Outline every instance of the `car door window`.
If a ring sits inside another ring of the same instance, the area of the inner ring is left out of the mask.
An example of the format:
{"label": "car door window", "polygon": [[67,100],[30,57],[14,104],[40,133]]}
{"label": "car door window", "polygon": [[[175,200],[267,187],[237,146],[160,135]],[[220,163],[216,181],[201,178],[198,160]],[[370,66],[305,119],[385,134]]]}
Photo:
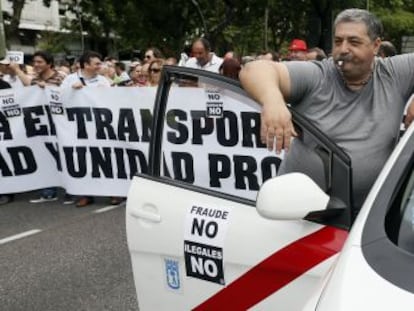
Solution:
{"label": "car door window", "polygon": [[411,169],[410,172],[406,172],[406,177],[402,179],[401,187],[396,192],[395,198],[387,214],[385,222],[385,227],[387,234],[391,241],[399,247],[413,254],[414,254],[414,170]]}
{"label": "car door window", "polygon": [[266,179],[276,176],[281,160],[272,152],[268,151],[265,145],[260,142],[260,116],[257,105],[253,101],[230,90],[200,81],[197,86],[190,85],[187,80],[183,86],[173,84],[169,91],[165,115],[162,139],[162,148],[163,162],[161,175],[202,187],[207,188],[253,200],[256,196],[260,186]]}
{"label": "car door window", "polygon": [[401,222],[399,227],[398,242],[398,246],[414,254],[414,174],[411,174],[405,190],[401,204]]}
{"label": "car door window", "polygon": [[[274,151],[269,151],[260,140],[260,115],[261,107],[246,94],[237,81],[205,71],[170,66],[166,66],[163,73],[162,82],[159,87],[154,115],[155,123],[153,134],[156,143],[151,145],[150,158],[150,170],[153,175],[171,179],[195,186],[248,200],[254,201],[261,184],[266,180],[276,175],[284,155],[276,156]],[[312,142],[314,157],[320,159],[323,181],[320,186],[346,210],[339,222],[348,228],[353,220],[351,195],[352,187],[352,171],[350,157],[304,118],[291,109],[294,123],[302,135],[298,138]],[[313,215],[312,221],[318,219],[318,215]]]}

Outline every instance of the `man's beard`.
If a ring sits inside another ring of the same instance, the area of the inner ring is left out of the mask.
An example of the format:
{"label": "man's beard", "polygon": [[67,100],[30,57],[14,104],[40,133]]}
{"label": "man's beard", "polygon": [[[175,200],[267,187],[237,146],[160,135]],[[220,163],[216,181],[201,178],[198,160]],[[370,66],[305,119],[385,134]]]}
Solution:
{"label": "man's beard", "polygon": [[208,60],[205,60],[204,58],[202,59],[197,59],[197,63],[202,67],[208,63]]}

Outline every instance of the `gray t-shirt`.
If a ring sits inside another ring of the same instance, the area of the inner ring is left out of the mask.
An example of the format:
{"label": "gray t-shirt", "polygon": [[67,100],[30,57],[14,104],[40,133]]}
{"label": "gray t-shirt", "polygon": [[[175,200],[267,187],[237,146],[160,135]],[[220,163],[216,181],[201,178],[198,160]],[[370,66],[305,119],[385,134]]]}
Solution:
{"label": "gray t-shirt", "polygon": [[[414,89],[414,54],[406,54],[384,59],[376,58],[372,77],[364,87],[357,91],[351,91],[345,85],[341,76],[331,58],[320,62],[286,62],[291,80],[291,94],[288,102],[299,112],[304,115],[346,152],[351,157],[353,170],[354,203],[356,207],[360,208],[368,192],[396,143],[398,138],[404,107]],[[312,146],[305,145],[302,141],[295,139],[292,144],[292,148],[283,162],[280,171],[282,173],[297,171],[310,175],[325,190],[322,161],[312,150]]]}

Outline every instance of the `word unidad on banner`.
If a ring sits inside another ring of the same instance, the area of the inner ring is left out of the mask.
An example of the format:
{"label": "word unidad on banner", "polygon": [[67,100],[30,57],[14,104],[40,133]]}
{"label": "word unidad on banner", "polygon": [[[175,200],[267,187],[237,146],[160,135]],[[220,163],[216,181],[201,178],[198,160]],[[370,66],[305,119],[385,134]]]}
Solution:
{"label": "word unidad on banner", "polygon": [[[89,137],[93,137],[97,140],[109,140],[131,142],[149,142],[152,117],[150,109],[140,109],[136,111],[126,108],[120,108],[116,122],[112,118],[113,113],[111,109],[105,108],[83,107],[64,108],[67,117],[66,121],[76,123],[77,132],[76,137],[80,140],[88,140]],[[91,176],[98,179],[103,176],[107,178],[115,178],[113,168],[117,168],[116,178],[125,179],[131,179],[138,171],[141,166],[143,172],[147,172],[147,162],[145,153],[136,149],[87,146],[66,146],[63,142],[62,149],[68,175],[77,178],[85,177],[88,169],[80,163],[86,163],[86,154],[89,153],[92,165]],[[22,114],[26,138],[30,138],[42,136],[47,137],[56,135],[56,127],[49,106],[32,106],[22,108]],[[33,173],[36,169],[36,163],[35,156],[29,147],[9,147],[7,150],[13,167],[9,168],[4,158],[0,153],[0,169],[3,177]],[[0,111],[0,140],[15,140],[8,120]],[[53,157],[58,171],[62,171],[61,156],[57,143],[44,142],[45,147]],[[130,169],[128,173],[123,160],[126,154],[128,158]],[[112,152],[115,156],[116,164],[107,162]],[[139,122],[142,127],[139,132],[136,120],[148,120]],[[93,123],[92,127],[85,126],[88,122]],[[41,119],[42,115],[46,118]],[[139,165],[135,160],[138,159]]]}

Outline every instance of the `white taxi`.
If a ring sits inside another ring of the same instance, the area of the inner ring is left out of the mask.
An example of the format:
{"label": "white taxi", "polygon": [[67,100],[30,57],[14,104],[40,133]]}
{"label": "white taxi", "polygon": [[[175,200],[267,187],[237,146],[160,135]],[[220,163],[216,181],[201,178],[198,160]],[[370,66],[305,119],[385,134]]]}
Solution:
{"label": "white taxi", "polygon": [[[382,280],[385,288],[392,285],[399,290],[403,287],[408,300],[414,302],[412,281],[403,275],[409,276],[409,264],[414,260],[407,245],[413,244],[409,238],[412,230],[411,216],[405,210],[410,201],[410,190],[414,187],[410,177],[414,142],[403,157],[410,134],[406,135],[378,180],[356,222],[345,249],[341,251],[357,212],[352,205],[352,163],[346,153],[292,109],[294,122],[301,132],[299,139],[305,139],[312,142],[314,152],[309,157],[318,157],[323,165],[324,186],[323,190],[305,175],[297,173],[274,178],[281,161],[260,142],[260,107],[248,97],[237,82],[209,72],[186,68],[165,66],[154,108],[149,159],[148,172],[134,177],[128,195],[126,215],[127,236],[140,310],[316,310],[366,310],[367,303],[356,307],[355,296],[363,299],[365,291],[372,289],[372,297],[380,293],[369,287],[378,285],[369,282]],[[392,260],[400,260],[391,270],[392,262],[384,263],[391,250],[400,254]],[[405,162],[394,178],[390,177],[401,156]]]}

